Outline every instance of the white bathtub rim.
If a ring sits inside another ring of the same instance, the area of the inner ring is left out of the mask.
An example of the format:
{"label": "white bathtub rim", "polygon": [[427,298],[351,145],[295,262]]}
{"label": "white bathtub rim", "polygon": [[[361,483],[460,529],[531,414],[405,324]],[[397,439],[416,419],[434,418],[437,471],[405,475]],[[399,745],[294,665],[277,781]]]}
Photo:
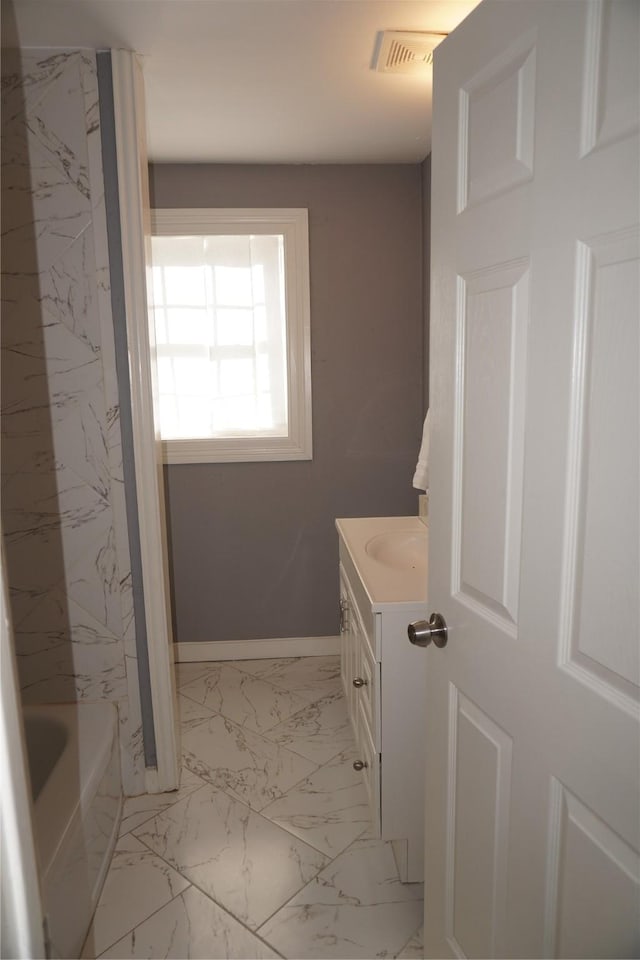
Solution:
{"label": "white bathtub rim", "polygon": [[[90,807],[110,758],[113,744],[118,732],[117,711],[114,704],[104,701],[84,704],[25,705],[25,714],[54,717],[67,726],[70,743],[44,785],[34,805],[34,828],[42,881],[46,883],[46,877],[73,826],[75,819]],[[69,803],[69,782],[75,782],[77,787]],[[97,734],[92,751],[83,741],[91,740],[93,734]],[[79,710],[84,712],[82,731],[79,725]]]}

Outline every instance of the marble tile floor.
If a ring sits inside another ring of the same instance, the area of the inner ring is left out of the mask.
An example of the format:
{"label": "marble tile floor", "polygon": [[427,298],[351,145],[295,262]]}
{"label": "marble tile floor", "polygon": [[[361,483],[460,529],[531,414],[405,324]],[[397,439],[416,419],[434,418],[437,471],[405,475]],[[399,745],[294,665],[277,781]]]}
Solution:
{"label": "marble tile floor", "polygon": [[125,800],[121,833],[82,957],[87,958],[319,958],[422,958],[422,885],[400,883],[390,845],[376,839],[371,827],[363,782],[352,766],[355,752],[340,681],[339,657],[178,664],[176,668],[182,741],[182,770],[179,791]]}

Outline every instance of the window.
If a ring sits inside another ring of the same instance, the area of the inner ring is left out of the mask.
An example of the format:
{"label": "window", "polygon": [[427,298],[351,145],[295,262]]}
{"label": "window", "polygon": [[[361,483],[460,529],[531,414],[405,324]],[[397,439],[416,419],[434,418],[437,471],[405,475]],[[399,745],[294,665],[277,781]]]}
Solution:
{"label": "window", "polygon": [[306,459],[312,458],[308,241],[307,210],[297,209],[256,210],[155,210],[152,215],[152,281],[149,293],[154,322],[161,435],[166,463]]}

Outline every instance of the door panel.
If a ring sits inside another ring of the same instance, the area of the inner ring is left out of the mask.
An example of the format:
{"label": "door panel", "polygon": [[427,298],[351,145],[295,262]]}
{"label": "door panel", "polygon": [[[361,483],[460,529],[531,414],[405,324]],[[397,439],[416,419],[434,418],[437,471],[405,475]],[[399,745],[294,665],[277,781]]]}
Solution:
{"label": "door panel", "polygon": [[474,957],[495,956],[498,925],[502,923],[506,902],[505,871],[508,836],[508,813],[511,779],[512,739],[480,709],[451,685],[450,692],[450,716],[451,740],[455,746],[451,754],[448,774],[449,796],[449,810],[452,816],[447,853],[447,910],[448,937],[464,955]]}
{"label": "door panel", "polygon": [[[640,888],[640,876],[637,853],[555,778],[552,782],[550,838],[550,892],[547,922],[547,953],[551,956],[594,958],[610,955],[612,944],[617,943],[620,956],[632,956],[637,949],[640,921],[638,914],[638,892]],[[635,930],[629,927],[628,919],[635,914],[638,919]],[[577,874],[583,879],[579,886],[573,881]]]}
{"label": "door panel", "polygon": [[[640,637],[637,596],[640,577],[638,530],[639,449],[640,421],[638,406],[628,406],[638,377],[640,342],[637,305],[640,300],[640,234],[636,226],[578,243],[576,262],[575,378],[570,443],[574,462],[571,478],[567,562],[571,575],[566,598],[566,624],[561,662],[575,675],[598,681],[603,695],[637,699],[640,664],[640,644],[628,644],[628,636]],[[616,631],[609,630],[611,611],[615,611]]]}
{"label": "door panel", "polygon": [[624,0],[619,4],[592,1],[589,6],[585,47],[584,100],[581,156],[619,140],[629,138],[638,133],[640,122],[640,86],[629,67],[637,57],[637,31],[630,22],[628,7],[633,0]]}
{"label": "door panel", "polygon": [[514,633],[517,621],[523,458],[522,433],[526,376],[526,335],[528,315],[528,262],[523,260],[504,264],[496,264],[461,279],[458,285],[458,340],[463,372],[458,385],[457,405],[463,416],[457,417],[456,458],[454,465],[454,483],[461,493],[462,501],[453,508],[461,524],[458,575],[453,591],[481,612],[494,615],[508,632]]}
{"label": "door panel", "polygon": [[432,174],[431,433],[429,597],[450,626],[445,649],[427,649],[425,943],[427,956],[635,956],[640,950],[638,923],[640,826],[639,600],[639,222],[640,6],[632,0],[564,0],[563,4],[526,1],[510,4],[485,0],[435,52]]}
{"label": "door panel", "polygon": [[[535,44],[533,38],[525,36],[491,59],[460,91],[460,133],[459,166],[461,187],[458,213],[468,205],[479,203],[530,179],[533,173],[534,104],[535,86]],[[491,130],[491,137],[482,136],[484,130]]]}

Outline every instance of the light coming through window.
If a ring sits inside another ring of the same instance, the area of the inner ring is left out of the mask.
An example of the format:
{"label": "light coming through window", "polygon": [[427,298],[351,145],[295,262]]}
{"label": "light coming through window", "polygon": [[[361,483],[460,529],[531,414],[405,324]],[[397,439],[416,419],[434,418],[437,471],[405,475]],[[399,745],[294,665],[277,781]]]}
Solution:
{"label": "light coming through window", "polygon": [[[300,397],[307,429],[310,425],[310,384],[295,381],[301,367],[294,353],[302,356],[302,371],[308,368],[308,309],[304,311],[305,296],[296,287],[296,261],[290,230],[265,232],[269,224],[259,223],[260,232],[236,232],[249,224],[233,225],[233,231],[224,232],[225,222],[209,223],[210,232],[175,232],[177,211],[156,211],[152,251],[152,311],[155,329],[160,430],[169,462],[189,460],[307,458],[293,435],[300,426]],[[294,321],[301,302],[306,326]],[[223,211],[179,211],[183,213],[218,214]],[[304,401],[308,394],[309,408],[306,412]]]}

